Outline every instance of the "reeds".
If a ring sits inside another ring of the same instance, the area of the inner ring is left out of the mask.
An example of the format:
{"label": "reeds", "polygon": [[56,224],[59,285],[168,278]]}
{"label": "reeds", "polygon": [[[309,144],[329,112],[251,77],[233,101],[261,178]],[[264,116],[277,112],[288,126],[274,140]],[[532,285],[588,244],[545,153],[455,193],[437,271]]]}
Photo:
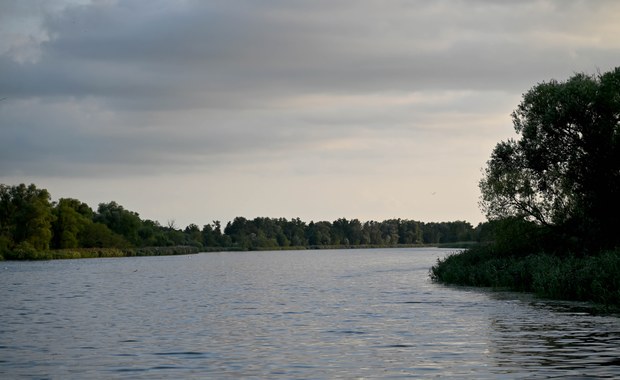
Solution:
{"label": "reeds", "polygon": [[485,287],[531,292],[540,296],[554,299],[588,301],[616,308],[620,307],[620,249],[605,251],[595,255],[579,257],[572,255],[564,257],[543,253],[520,256],[501,256],[494,253],[492,246],[480,246],[460,253],[455,253],[439,260],[430,270],[430,277],[435,281],[448,284]]}
{"label": "reeds", "polygon": [[122,257],[143,256],[154,256],[177,255],[194,254],[201,251],[199,248],[191,246],[150,247],[132,248],[85,248],[65,249],[42,251],[38,251],[34,249],[26,244],[22,244],[16,249],[5,253],[3,259],[14,260],[44,260],[67,259],[100,258]]}

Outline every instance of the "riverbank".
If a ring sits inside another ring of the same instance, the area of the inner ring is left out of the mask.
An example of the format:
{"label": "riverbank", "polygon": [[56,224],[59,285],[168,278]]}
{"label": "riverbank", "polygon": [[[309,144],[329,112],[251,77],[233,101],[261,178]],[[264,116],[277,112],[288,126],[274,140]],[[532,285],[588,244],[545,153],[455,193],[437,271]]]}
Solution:
{"label": "riverbank", "polygon": [[260,247],[252,249],[237,247],[207,247],[185,246],[157,247],[125,248],[81,248],[38,251],[28,247],[22,247],[13,251],[5,252],[4,256],[0,256],[0,261],[5,260],[48,260],[114,257],[151,256],[194,254],[202,252],[248,251],[307,250],[338,249],[416,248],[430,247],[443,248],[464,248],[471,247],[476,242],[457,242],[433,245],[421,244],[374,245],[369,244],[365,245],[324,245],[302,246],[274,247]]}
{"label": "riverbank", "polygon": [[535,293],[539,297],[562,300],[588,301],[600,305],[604,309],[611,311],[620,311],[620,249],[602,252],[596,255],[580,257],[572,256],[562,257],[543,253],[520,256],[501,257],[495,254],[492,246],[478,246],[459,253],[454,253],[438,261],[430,270],[430,277],[435,281],[446,284],[494,288]]}
{"label": "riverbank", "polygon": [[283,247],[279,246],[270,247],[240,248],[231,247],[228,249],[221,249],[224,250],[256,251],[270,251],[293,250],[309,250],[342,249],[382,249],[415,248],[466,248],[471,247],[477,244],[477,242],[456,242],[452,243],[432,244],[371,244],[327,245],[292,246]]}
{"label": "riverbank", "polygon": [[9,260],[47,260],[70,259],[103,258],[140,256],[154,256],[177,255],[194,254],[205,251],[201,249],[191,246],[172,246],[170,247],[153,247],[131,248],[81,248],[40,251],[29,249],[20,249],[6,253],[2,259]]}

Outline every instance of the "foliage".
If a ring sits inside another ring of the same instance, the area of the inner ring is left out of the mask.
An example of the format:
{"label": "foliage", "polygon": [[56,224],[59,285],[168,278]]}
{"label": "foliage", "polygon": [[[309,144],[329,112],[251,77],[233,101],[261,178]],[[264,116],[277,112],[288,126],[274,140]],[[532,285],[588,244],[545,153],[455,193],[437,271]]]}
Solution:
{"label": "foliage", "polygon": [[565,257],[544,253],[535,253],[521,258],[497,255],[494,246],[479,246],[463,252],[454,253],[440,260],[430,269],[430,276],[433,280],[449,284],[488,287],[533,292],[539,296],[557,299],[589,301],[620,309],[620,249],[605,251],[589,256],[580,256],[569,255]]}
{"label": "foliage", "polygon": [[495,287],[534,292],[545,297],[592,301],[620,309],[620,235],[616,230],[620,220],[620,67],[609,72],[595,76],[576,74],[565,82],[552,81],[539,84],[526,93],[521,103],[512,115],[515,129],[521,139],[501,142],[495,147],[480,184],[482,194],[481,205],[490,221],[477,227],[477,235],[481,244],[464,252],[447,256],[431,268],[430,275],[433,280],[451,284]]}
{"label": "foliage", "polygon": [[[107,249],[127,250],[132,248],[140,250],[150,247],[191,247],[202,250],[225,249],[245,250],[301,248],[308,247],[349,247],[455,243],[476,238],[476,230],[469,223],[462,221],[435,223],[424,223],[412,220],[392,219],[381,222],[371,221],[363,223],[357,219],[339,218],[333,222],[323,221],[306,223],[298,218],[291,219],[258,217],[251,220],[239,216],[223,228],[219,221],[199,226],[193,223],[180,230],[172,221],[165,227],[154,221],[140,219],[139,214],[126,209],[116,202],[100,203],[96,212],[83,202],[72,198],[62,198],[52,204],[47,190],[37,189],[35,185],[24,185],[12,186],[0,185],[0,258],[13,259],[37,259],[67,257],[90,257],[91,253],[82,249]],[[47,253],[49,248],[55,249],[53,254]]]}
{"label": "foliage", "polygon": [[85,245],[83,239],[85,231],[92,222],[93,212],[89,206],[76,199],[65,198],[61,198],[54,208],[53,212],[55,219],[52,224],[53,236],[52,245],[56,248],[76,248]]}
{"label": "foliage", "polygon": [[198,253],[200,251],[197,247],[185,246],[157,247],[131,248],[83,248],[61,249],[42,251],[38,251],[27,245],[27,243],[22,243],[19,247],[9,253],[7,259],[16,260],[42,260],[65,259],[102,258],[122,257],[143,256],[182,255]]}
{"label": "foliage", "polygon": [[521,103],[512,115],[514,128],[521,138],[501,142],[495,147],[480,184],[482,194],[481,205],[490,220],[512,217],[533,221],[541,225],[552,226],[560,233],[568,234],[580,241],[582,249],[595,251],[602,247],[611,247],[620,242],[620,235],[615,232],[615,227],[620,221],[620,67],[596,77],[578,73],[564,82],[552,81],[538,84],[525,94]]}
{"label": "foliage", "polygon": [[79,240],[81,243],[80,247],[89,248],[124,248],[129,247],[130,244],[120,235],[113,232],[104,224],[96,222],[86,223],[81,230],[79,236]]}
{"label": "foliage", "polygon": [[237,217],[224,228],[224,235],[230,239],[231,245],[240,249],[254,249],[284,247],[322,247],[326,246],[335,247],[424,245],[433,245],[475,240],[476,236],[475,230],[471,224],[462,221],[435,223],[425,223],[411,220],[393,219],[380,222],[374,221],[362,222],[357,219],[348,220],[344,218],[340,218],[332,222],[327,221],[311,222],[307,224],[298,218],[291,220],[284,219],[256,218],[252,221],[242,217]]}
{"label": "foliage", "polygon": [[94,220],[107,226],[111,231],[124,237],[129,243],[136,245],[140,244],[139,232],[142,222],[137,213],[123,209],[125,208],[113,201],[108,203],[100,203],[96,214]]}
{"label": "foliage", "polygon": [[0,250],[12,250],[22,243],[26,243],[34,249],[39,250],[48,250],[52,235],[51,224],[54,218],[50,201],[50,194],[45,189],[37,189],[35,185],[26,186],[22,184],[17,186],[0,185]]}

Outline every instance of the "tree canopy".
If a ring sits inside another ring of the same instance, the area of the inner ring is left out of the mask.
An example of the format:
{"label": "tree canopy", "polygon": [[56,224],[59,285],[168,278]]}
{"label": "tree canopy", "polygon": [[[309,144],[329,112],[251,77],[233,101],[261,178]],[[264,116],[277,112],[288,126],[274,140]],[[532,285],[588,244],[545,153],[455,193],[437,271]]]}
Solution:
{"label": "tree canopy", "polygon": [[0,248],[22,245],[27,245],[35,249],[42,250],[48,249],[52,238],[51,225],[53,218],[49,191],[42,189],[37,189],[34,184],[27,186],[23,184],[16,186],[0,185]]}
{"label": "tree canopy", "polygon": [[34,184],[27,186],[22,184],[16,186],[0,185],[0,258],[19,258],[22,251],[44,251],[50,249],[99,248],[129,248],[190,246],[198,248],[222,248],[238,250],[247,250],[285,247],[392,246],[406,244],[439,244],[475,240],[478,231],[472,225],[464,221],[425,223],[412,220],[392,219],[380,222],[370,221],[362,223],[357,219],[340,218],[332,222],[322,221],[307,223],[298,218],[294,219],[258,217],[251,220],[243,217],[237,217],[223,227],[218,220],[200,227],[193,223],[183,229],[177,228],[173,222],[164,227],[156,221],[141,219],[138,213],[126,209],[116,202],[100,203],[96,211],[77,199],[63,198],[53,203],[47,190],[37,188]]}
{"label": "tree canopy", "polygon": [[517,218],[534,222],[578,239],[584,249],[595,249],[617,245],[620,241],[620,235],[615,230],[620,221],[620,67],[605,73],[594,75],[576,74],[563,82],[553,80],[538,84],[523,95],[522,101],[512,115],[514,128],[519,137],[498,143],[493,152],[480,182],[481,196],[481,207],[489,219]]}

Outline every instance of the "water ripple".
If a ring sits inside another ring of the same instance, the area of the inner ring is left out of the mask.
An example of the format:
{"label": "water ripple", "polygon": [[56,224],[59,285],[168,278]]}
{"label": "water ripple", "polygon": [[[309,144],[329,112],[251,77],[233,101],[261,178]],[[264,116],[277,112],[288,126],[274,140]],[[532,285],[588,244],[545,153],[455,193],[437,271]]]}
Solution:
{"label": "water ripple", "polygon": [[0,378],[138,378],[379,378],[612,378],[620,376],[620,323],[617,317],[592,315],[584,304],[543,301],[523,294],[490,292],[477,289],[447,287],[428,282],[428,267],[448,251],[432,249],[297,252],[213,253],[192,256],[113,259],[71,260],[59,262],[6,262],[0,281],[6,296],[0,299]]}

